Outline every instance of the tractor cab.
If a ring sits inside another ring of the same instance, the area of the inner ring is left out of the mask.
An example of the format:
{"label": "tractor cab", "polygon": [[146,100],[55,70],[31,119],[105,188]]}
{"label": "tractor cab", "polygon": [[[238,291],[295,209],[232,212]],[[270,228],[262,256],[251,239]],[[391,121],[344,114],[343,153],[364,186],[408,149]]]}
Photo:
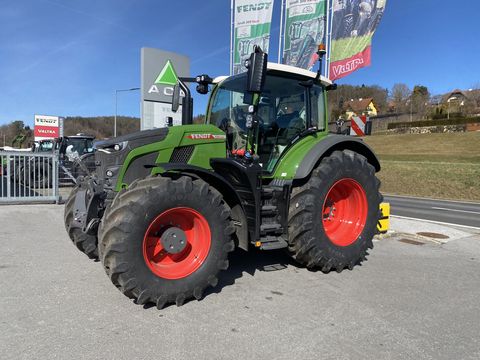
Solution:
{"label": "tractor cab", "polygon": [[[326,78],[317,79],[316,73],[285,65],[273,63],[268,63],[265,84],[258,98],[255,116],[257,125],[253,135],[254,147],[259,158],[259,162],[265,171],[271,172],[287,147],[297,141],[303,136],[314,132],[326,130],[327,121],[325,107],[326,98],[325,90],[330,83]],[[248,73],[245,73],[221,79],[212,92],[207,112],[207,123],[215,125],[227,133],[227,148],[230,154],[244,153],[247,149],[248,135],[247,120],[249,113],[249,94],[245,92]]]}

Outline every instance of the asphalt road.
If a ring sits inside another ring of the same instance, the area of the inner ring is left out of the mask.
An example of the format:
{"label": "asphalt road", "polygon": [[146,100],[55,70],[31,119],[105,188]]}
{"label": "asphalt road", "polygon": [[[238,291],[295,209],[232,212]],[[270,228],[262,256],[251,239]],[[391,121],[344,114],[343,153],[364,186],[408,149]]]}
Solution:
{"label": "asphalt road", "polygon": [[154,307],[136,305],[117,290],[106,276],[100,263],[91,261],[71,244],[63,228],[62,207],[57,205],[37,205],[33,206],[0,206],[0,354],[3,359],[188,359],[480,359],[480,236],[470,232],[443,245],[431,243],[416,245],[399,241],[398,236],[377,241],[367,262],[351,271],[326,275],[297,267],[282,251],[263,253],[254,251],[249,253],[237,252],[232,255],[230,269],[223,273],[218,287],[210,291],[202,301],[190,301],[182,307],[170,306],[160,312]]}
{"label": "asphalt road", "polygon": [[391,196],[384,195],[384,201],[391,203],[391,214],[399,216],[436,221],[466,226],[476,227],[480,228],[480,203],[453,201],[397,196],[389,195]]}

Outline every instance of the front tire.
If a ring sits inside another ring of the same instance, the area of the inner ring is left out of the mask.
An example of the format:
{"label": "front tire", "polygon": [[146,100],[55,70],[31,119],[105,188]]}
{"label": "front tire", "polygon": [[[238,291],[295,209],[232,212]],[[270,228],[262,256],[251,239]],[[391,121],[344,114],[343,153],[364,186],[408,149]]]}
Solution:
{"label": "front tire", "polygon": [[75,185],[70,194],[65,204],[64,213],[64,221],[65,227],[70,238],[77,248],[91,259],[98,260],[97,236],[84,233],[80,228],[70,227],[74,219],[74,213],[73,215],[74,208],[75,198],[78,191],[80,187],[80,181],[79,184]]}
{"label": "front tire", "polygon": [[318,167],[314,169],[308,181],[292,189],[289,211],[289,252],[298,262],[310,268],[318,268],[326,273],[332,270],[341,271],[347,267],[351,269],[365,259],[369,248],[373,248],[372,242],[379,216],[379,207],[382,197],[379,192],[380,182],[375,175],[375,170],[365,157],[352,151],[334,151],[330,156],[323,158]]}
{"label": "front tire", "polygon": [[[230,217],[230,209],[218,191],[201,180],[193,180],[189,177],[183,176],[176,180],[158,176],[140,180],[131,188],[117,195],[110,209],[103,219],[99,231],[100,257],[106,272],[112,282],[120,291],[140,304],[153,303],[160,309],[171,302],[180,307],[189,298],[201,299],[204,291],[208,286],[217,286],[219,271],[228,269],[228,253],[234,250],[234,243],[232,237],[234,230]],[[186,242],[173,243],[170,251],[164,240],[166,236],[176,234]]]}

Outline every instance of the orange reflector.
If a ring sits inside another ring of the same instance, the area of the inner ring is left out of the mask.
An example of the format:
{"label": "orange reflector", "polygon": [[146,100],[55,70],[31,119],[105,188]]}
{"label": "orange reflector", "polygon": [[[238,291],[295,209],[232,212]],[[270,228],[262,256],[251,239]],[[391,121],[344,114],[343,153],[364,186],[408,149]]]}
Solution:
{"label": "orange reflector", "polygon": [[258,247],[262,246],[261,245],[261,243],[262,242],[259,241],[255,242],[255,246]]}

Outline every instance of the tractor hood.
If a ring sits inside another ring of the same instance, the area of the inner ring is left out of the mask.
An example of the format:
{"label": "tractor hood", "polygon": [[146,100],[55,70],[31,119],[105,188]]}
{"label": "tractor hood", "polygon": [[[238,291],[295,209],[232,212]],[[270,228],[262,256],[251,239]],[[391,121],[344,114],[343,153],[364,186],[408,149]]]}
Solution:
{"label": "tractor hood", "polygon": [[178,163],[194,165],[208,169],[210,165],[209,161],[210,157],[226,157],[226,136],[224,132],[215,126],[207,124],[201,125],[186,125],[142,131],[104,141],[100,141],[95,144],[97,150],[95,154],[96,172],[99,179],[104,181],[106,187],[118,191],[136,179],[161,172],[160,168],[156,167],[157,164],[168,163]]}
{"label": "tractor hood", "polygon": [[116,144],[122,144],[126,142],[130,142],[136,144],[134,145],[139,146],[153,142],[163,140],[167,136],[168,132],[168,128],[160,128],[156,129],[140,131],[110,139],[95,142],[95,149],[106,149],[111,148],[113,149]]}

